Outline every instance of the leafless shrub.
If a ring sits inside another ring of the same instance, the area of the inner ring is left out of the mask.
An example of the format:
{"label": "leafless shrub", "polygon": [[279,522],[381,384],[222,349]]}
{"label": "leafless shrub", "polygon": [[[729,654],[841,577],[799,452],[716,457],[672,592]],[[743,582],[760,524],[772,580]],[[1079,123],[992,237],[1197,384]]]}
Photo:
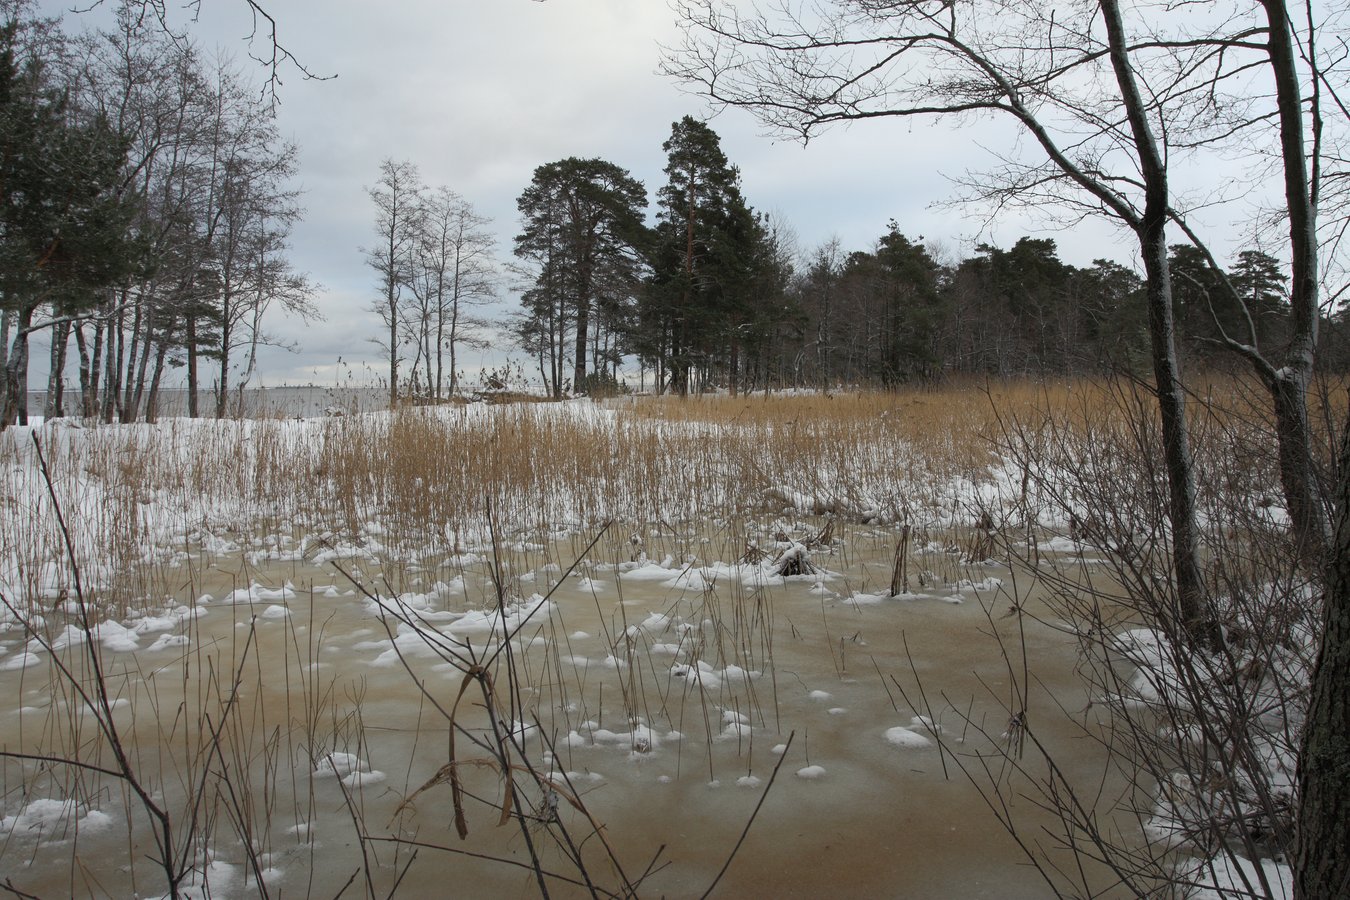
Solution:
{"label": "leafless shrub", "polygon": [[[1293,848],[1294,770],[1317,626],[1315,586],[1298,564],[1287,528],[1269,509],[1275,466],[1268,424],[1209,398],[1196,429],[1209,615],[1222,625],[1223,645],[1214,651],[1193,644],[1181,619],[1167,554],[1166,483],[1157,455],[1158,428],[1143,388],[1117,383],[1113,405],[1084,404],[1063,414],[1005,418],[1001,449],[1024,475],[1016,503],[1046,538],[1034,558],[1016,541],[1004,540],[1002,551],[1049,589],[1044,606],[1006,597],[988,605],[989,621],[1008,663],[1007,728],[1002,734],[984,733],[986,750],[952,755],[985,794],[990,806],[1058,895],[1185,896],[1200,887],[1235,890],[1243,896],[1282,897],[1281,884],[1260,861],[1286,861]],[[1017,624],[1035,620],[1075,638],[1090,699],[1085,710],[1057,708],[1038,684]],[[1038,734],[1038,722],[1049,716],[1066,716],[1104,752],[1105,768],[1094,775],[1070,772]],[[1054,835],[1032,835],[1020,831],[1013,800],[1020,795],[1055,813],[1062,827]],[[1104,883],[1093,867],[1110,873]]]}

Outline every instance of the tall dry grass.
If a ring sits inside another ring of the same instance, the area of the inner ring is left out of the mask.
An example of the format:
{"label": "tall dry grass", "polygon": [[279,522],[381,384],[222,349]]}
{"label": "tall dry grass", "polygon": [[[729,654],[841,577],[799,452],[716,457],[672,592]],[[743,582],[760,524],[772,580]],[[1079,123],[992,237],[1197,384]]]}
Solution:
{"label": "tall dry grass", "polygon": [[327,425],[317,474],[330,484],[329,504],[343,508],[349,527],[376,511],[415,523],[439,522],[470,528],[490,499],[503,521],[531,527],[620,519],[642,522],[713,518],[733,513],[778,511],[797,502],[803,512],[834,512],[894,521],[941,502],[932,485],[956,477],[980,480],[993,460],[990,438],[997,423],[993,404],[1028,402],[1035,393],[1030,386],[991,394],[968,391],[726,398],[627,398],[585,415],[551,404],[475,409],[403,410],[385,419],[340,420]]}
{"label": "tall dry grass", "polygon": [[[1023,459],[1050,452],[1049,441],[1097,441],[1110,430],[1154,419],[1147,387],[1124,382],[1010,381],[886,392],[686,398],[632,396],[597,406],[586,403],[420,408],[311,421],[165,422],[157,427],[42,428],[61,502],[77,512],[72,521],[91,570],[118,569],[257,532],[351,538],[373,530],[392,548],[436,550],[483,536],[489,507],[506,531],[572,531],[613,519],[634,523],[710,521],[730,515],[794,512],[939,528],[971,519],[977,487],[1025,495],[1034,488],[1029,468],[1009,465],[1008,434],[1026,443]],[[1214,497],[1241,491],[1270,505],[1278,502],[1271,422],[1260,388],[1241,378],[1199,378],[1191,413],[1202,482]],[[54,556],[49,509],[33,473],[31,446],[11,432],[0,444],[11,465],[0,485],[0,545],[30,573]],[[1346,393],[1332,384],[1318,392],[1314,418],[1319,461],[1329,473]]]}

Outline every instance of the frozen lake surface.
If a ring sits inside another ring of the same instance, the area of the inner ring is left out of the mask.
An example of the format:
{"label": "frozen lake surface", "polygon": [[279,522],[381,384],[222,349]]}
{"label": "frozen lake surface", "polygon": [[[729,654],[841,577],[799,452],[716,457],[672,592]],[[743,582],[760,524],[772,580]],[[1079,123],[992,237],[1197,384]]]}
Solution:
{"label": "frozen lake surface", "polygon": [[[990,811],[985,798],[1006,762],[1008,709],[1019,689],[1023,645],[1033,677],[1030,719],[1074,779],[1101,786],[1104,760],[1057,708],[1085,709],[1071,636],[1005,615],[1020,577],[1003,564],[970,564],[938,534],[919,554],[910,594],[889,597],[895,530],[847,525],[809,555],[820,573],[782,578],[769,569],[782,523],[734,522],[704,533],[659,528],[607,533],[574,568],[588,537],[527,537],[400,561],[382,557],[376,536],[320,544],[301,535],[236,535],[136,576],[121,589],[133,603],[94,632],[113,693],[112,712],[167,809],[190,810],[193,792],[205,795],[211,848],[195,860],[198,897],[253,897],[259,875],[273,896],[330,896],[362,884],[361,827],[373,886],[410,895],[518,896],[537,891],[530,869],[461,855],[464,850],[529,866],[529,848],[515,823],[499,826],[502,780],[491,765],[462,763],[467,839],[456,836],[450,785],[432,782],[449,760],[447,717],[466,679],[453,656],[482,661],[512,638],[491,665],[503,721],[515,723],[525,756],[557,793],[521,791],[520,797],[568,828],[598,885],[639,881],[642,896],[698,896],[713,882],[782,760],[753,828],[717,890],[723,896],[1043,897],[1046,887]],[[21,889],[40,895],[157,896],[164,891],[145,817],[120,782],[91,773],[10,760],[6,765],[0,867]],[[10,750],[101,740],[52,656],[83,678],[88,668],[67,601],[45,618],[52,654],[14,630],[0,636],[0,691],[18,701],[0,710],[0,739]],[[487,735],[483,698],[470,691],[459,704],[457,760],[486,759],[467,734]],[[1027,839],[1058,824],[1017,793],[1016,777],[1003,784]],[[543,869],[576,875],[540,821],[531,826]],[[219,761],[202,751],[203,726],[222,730]],[[579,886],[550,882],[553,896],[586,896]],[[747,541],[769,552],[767,561],[743,562]],[[824,520],[780,536],[805,542]],[[592,823],[599,825],[622,875],[603,851]],[[495,571],[508,602],[498,610]]]}

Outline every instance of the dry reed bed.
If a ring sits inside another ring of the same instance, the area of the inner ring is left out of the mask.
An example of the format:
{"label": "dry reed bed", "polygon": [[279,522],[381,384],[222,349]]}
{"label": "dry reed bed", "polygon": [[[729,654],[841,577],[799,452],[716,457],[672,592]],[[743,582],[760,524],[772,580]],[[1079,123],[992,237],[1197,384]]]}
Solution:
{"label": "dry reed bed", "polygon": [[[625,398],[602,408],[588,402],[412,409],[324,420],[195,422],[172,419],[159,425],[82,429],[56,423],[37,429],[63,510],[91,575],[183,557],[199,546],[225,546],[273,535],[344,540],[375,537],[392,555],[445,550],[484,539],[489,509],[503,533],[575,531],[611,519],[637,524],[714,521],[731,515],[791,511],[938,528],[971,523],[986,508],[996,521],[1068,527],[1068,513],[1089,501],[1062,469],[1096,472],[1094,495],[1106,489],[1142,511],[1161,501],[1163,476],[1156,468],[1113,466],[1113,446],[1150,438],[1155,421],[1147,392],[1128,384],[1010,382],[897,392],[690,398]],[[1212,521],[1219,522],[1233,502],[1278,507],[1270,426],[1252,389],[1240,381],[1208,381],[1194,416],[1203,495]],[[2,579],[12,593],[41,595],[59,589],[57,534],[31,440],[22,428],[1,439],[9,475],[0,483]]]}

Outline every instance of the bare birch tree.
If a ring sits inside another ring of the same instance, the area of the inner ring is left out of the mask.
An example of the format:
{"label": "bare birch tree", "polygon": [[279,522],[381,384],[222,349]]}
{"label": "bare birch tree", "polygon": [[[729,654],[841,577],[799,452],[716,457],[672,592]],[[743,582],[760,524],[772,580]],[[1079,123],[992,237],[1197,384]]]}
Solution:
{"label": "bare birch tree", "polygon": [[375,234],[377,242],[363,250],[367,263],[376,273],[380,295],[372,307],[384,325],[385,333],[382,339],[372,339],[386,353],[389,363],[390,408],[397,406],[399,398],[399,365],[402,346],[404,292],[411,283],[420,228],[420,206],[421,180],[416,167],[411,162],[386,159],[381,163],[379,180],[367,192],[376,208]]}
{"label": "bare birch tree", "polygon": [[[251,19],[251,30],[241,37],[249,49],[249,57],[265,68],[267,75],[262,88],[262,95],[274,104],[283,68],[291,68],[307,80],[328,80],[335,76],[315,72],[291,50],[289,44],[283,40],[279,23],[269,10],[270,5],[253,0],[239,0],[239,5],[247,11]],[[182,4],[174,4],[161,0],[119,0],[119,12],[134,22],[137,28],[155,27],[176,42],[186,43],[187,39],[180,16],[186,16],[187,24],[196,23],[202,0],[190,0]],[[109,0],[93,0],[82,7],[76,7],[76,11],[87,11],[104,5]]]}
{"label": "bare birch tree", "polygon": [[411,288],[416,298],[416,337],[421,347],[427,390],[436,402],[456,393],[458,352],[464,346],[480,346],[486,322],[474,314],[475,308],[495,298],[498,273],[494,258],[495,238],[486,230],[491,221],[477,213],[469,202],[444,185],[424,194]]}

